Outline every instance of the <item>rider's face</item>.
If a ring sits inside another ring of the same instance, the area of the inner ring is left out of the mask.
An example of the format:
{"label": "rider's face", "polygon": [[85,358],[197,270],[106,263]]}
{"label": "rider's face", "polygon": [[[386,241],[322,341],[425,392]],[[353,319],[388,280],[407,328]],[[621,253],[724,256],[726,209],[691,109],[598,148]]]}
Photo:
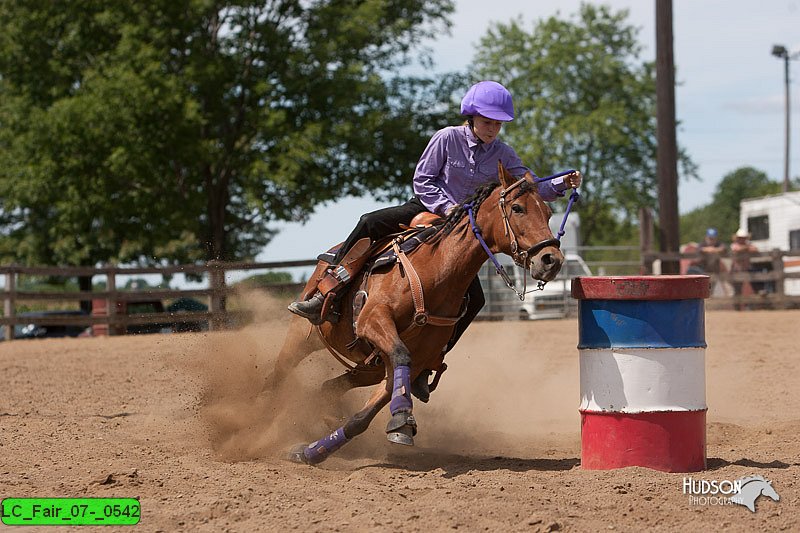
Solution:
{"label": "rider's face", "polygon": [[473,119],[473,130],[476,136],[485,143],[489,144],[489,143],[493,142],[499,133],[503,124],[502,121],[493,120],[476,114]]}

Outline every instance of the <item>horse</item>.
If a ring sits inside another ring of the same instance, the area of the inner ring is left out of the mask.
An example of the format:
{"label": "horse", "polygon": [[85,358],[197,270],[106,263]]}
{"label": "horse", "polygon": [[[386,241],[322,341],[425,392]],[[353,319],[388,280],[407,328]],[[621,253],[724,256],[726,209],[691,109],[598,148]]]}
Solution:
{"label": "horse", "polygon": [[773,487],[771,482],[759,475],[742,478],[738,480],[741,484],[741,488],[737,495],[731,497],[731,502],[747,507],[752,512],[756,511],[755,505],[758,497],[763,495],[768,497],[775,501],[779,501],[780,497]]}
{"label": "horse", "polygon": [[[535,279],[545,283],[556,277],[565,259],[549,227],[552,211],[538,193],[536,183],[530,173],[518,179],[512,176],[498,163],[498,181],[479,187],[475,194],[454,209],[441,225],[434,227],[435,234],[407,256],[394,244],[399,260],[389,269],[362,273],[353,280],[343,297],[345,303],[352,302],[354,297],[363,305],[356,317],[352,305],[343,305],[339,319],[316,326],[318,335],[310,335],[309,324],[304,318],[294,317],[272,373],[266,377],[265,391],[275,387],[308,355],[325,345],[337,359],[351,367],[348,372],[323,384],[323,392],[341,394],[354,387],[378,385],[364,406],[333,433],[311,443],[296,445],[287,458],[296,463],[318,464],[356,436],[364,432],[374,418],[389,403],[392,416],[385,431],[391,442],[411,446],[417,430],[410,390],[412,381],[424,370],[438,370],[431,390],[444,368],[443,355],[456,323],[465,309],[465,293],[490,253],[507,253]],[[321,262],[305,287],[304,294],[311,294],[327,266]]]}

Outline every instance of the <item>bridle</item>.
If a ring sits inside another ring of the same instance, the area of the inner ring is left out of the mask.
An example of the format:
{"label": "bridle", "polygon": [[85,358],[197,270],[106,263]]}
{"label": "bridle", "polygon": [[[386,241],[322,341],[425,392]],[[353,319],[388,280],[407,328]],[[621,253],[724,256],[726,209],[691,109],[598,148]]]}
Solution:
{"label": "bridle", "polygon": [[[574,204],[579,199],[579,194],[575,188],[570,195],[568,204],[563,219],[556,237],[543,240],[527,249],[520,251],[518,241],[511,224],[506,209],[506,198],[509,193],[526,181],[525,175],[510,186],[501,190],[498,201],[504,224],[504,233],[510,239],[512,258],[516,264],[525,270],[529,270],[529,258],[540,252],[543,248],[552,246],[560,249],[561,238],[565,233],[565,227],[568,216]],[[494,265],[497,272],[509,288],[513,290],[522,302],[527,292],[527,274],[523,280],[523,288],[521,293],[516,287],[513,281],[489,248],[482,236],[480,229],[475,221],[472,203],[468,203],[463,205],[468,214],[471,227],[473,232]],[[554,175],[542,178],[535,178],[532,183],[536,184],[561,177],[577,174],[577,170],[572,169]],[[536,290],[542,290],[547,282],[538,280]]]}

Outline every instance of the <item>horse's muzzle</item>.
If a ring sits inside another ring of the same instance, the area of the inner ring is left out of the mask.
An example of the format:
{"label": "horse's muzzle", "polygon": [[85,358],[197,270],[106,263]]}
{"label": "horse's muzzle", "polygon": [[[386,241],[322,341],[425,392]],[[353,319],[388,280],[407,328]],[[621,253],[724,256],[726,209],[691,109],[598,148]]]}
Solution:
{"label": "horse's muzzle", "polygon": [[546,247],[554,247],[560,249],[561,242],[555,238],[551,238],[542,241],[529,248],[526,252],[528,257],[533,257]]}
{"label": "horse's muzzle", "polygon": [[531,276],[535,279],[547,282],[553,280],[558,274],[565,260],[564,256],[558,246],[558,240],[554,246],[545,240],[546,244],[540,248],[535,255],[529,255],[530,269]]}

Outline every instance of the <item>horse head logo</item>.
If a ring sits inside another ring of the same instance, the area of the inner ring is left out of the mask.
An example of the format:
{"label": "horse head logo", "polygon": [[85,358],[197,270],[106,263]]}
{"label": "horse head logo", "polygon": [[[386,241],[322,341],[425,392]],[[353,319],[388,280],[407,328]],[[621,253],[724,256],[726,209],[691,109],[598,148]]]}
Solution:
{"label": "horse head logo", "polygon": [[759,475],[755,475],[742,478],[736,481],[741,484],[741,489],[737,495],[731,497],[731,502],[741,505],[746,506],[751,512],[755,512],[755,507],[757,498],[762,495],[770,498],[775,501],[779,501],[780,497],[772,485],[770,481]]}

